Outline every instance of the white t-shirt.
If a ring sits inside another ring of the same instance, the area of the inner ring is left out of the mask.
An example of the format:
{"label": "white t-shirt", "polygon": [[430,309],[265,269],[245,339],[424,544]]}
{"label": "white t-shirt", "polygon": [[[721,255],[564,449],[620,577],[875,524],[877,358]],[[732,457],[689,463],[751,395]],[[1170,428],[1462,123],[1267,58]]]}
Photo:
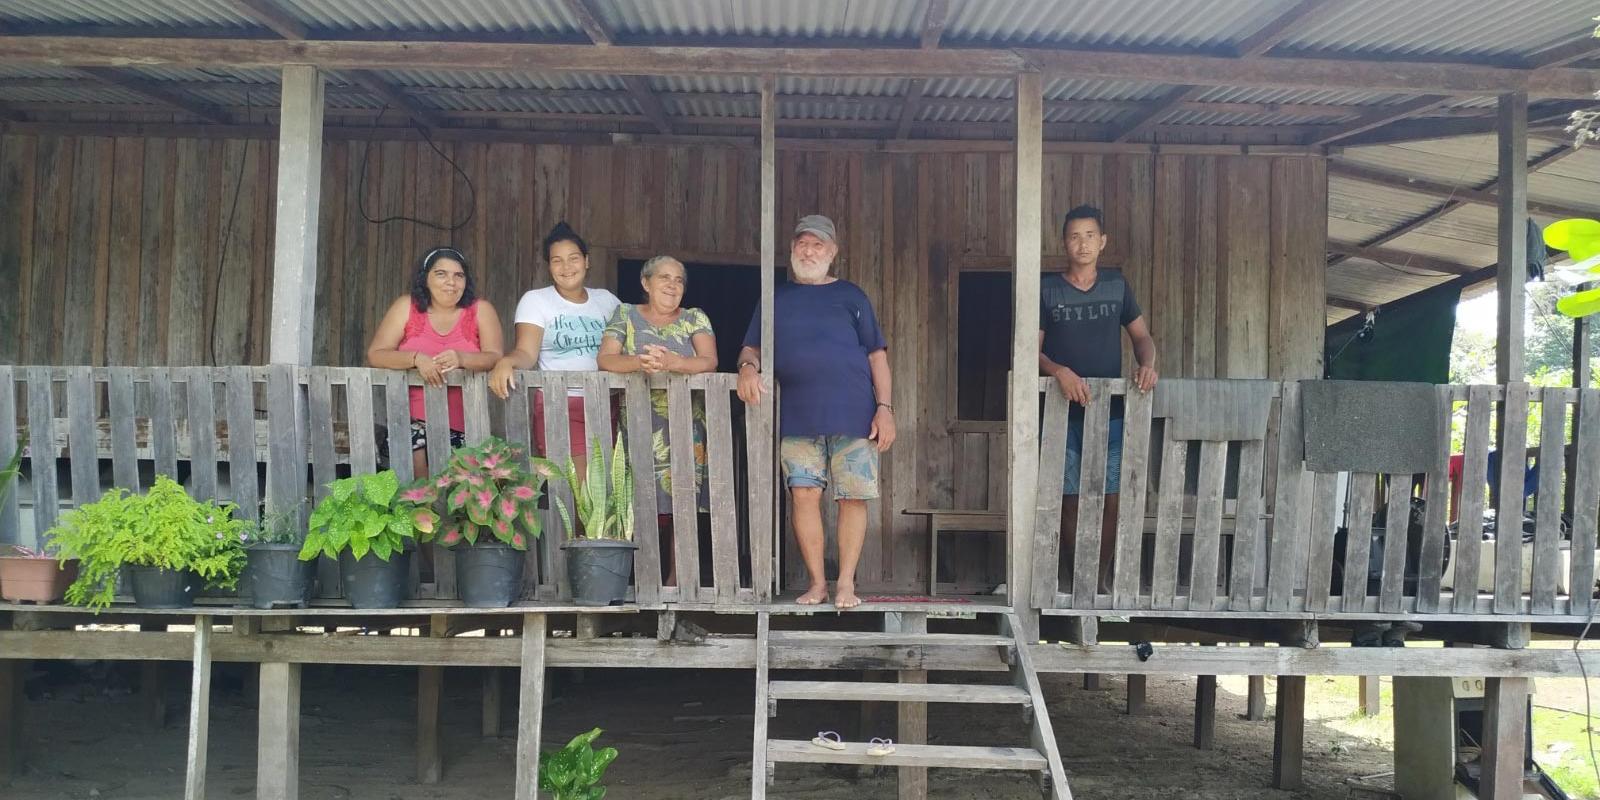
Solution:
{"label": "white t-shirt", "polygon": [[544,331],[537,366],[540,371],[595,371],[603,331],[613,313],[621,303],[608,289],[587,288],[587,302],[580,304],[571,302],[560,295],[556,287],[550,286],[526,292],[517,305],[514,322],[518,324],[526,323],[540,326]]}

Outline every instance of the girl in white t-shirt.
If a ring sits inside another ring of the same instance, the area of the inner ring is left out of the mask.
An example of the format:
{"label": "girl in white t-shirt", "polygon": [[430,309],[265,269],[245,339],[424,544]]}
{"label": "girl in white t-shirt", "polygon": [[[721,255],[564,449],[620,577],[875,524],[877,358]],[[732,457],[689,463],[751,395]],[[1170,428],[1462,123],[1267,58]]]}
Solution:
{"label": "girl in white t-shirt", "polygon": [[[604,328],[621,301],[608,290],[584,286],[589,270],[587,243],[563,220],[552,229],[543,242],[543,251],[554,285],[524,293],[515,311],[515,347],[495,364],[489,380],[491,391],[504,400],[515,387],[515,371],[536,368],[541,371],[598,371],[597,358]],[[573,389],[567,395],[570,451],[581,475],[585,473],[588,441],[581,390]],[[532,404],[534,434],[539,453],[546,454],[542,398],[537,393]],[[602,447],[610,446],[610,432],[601,433]]]}

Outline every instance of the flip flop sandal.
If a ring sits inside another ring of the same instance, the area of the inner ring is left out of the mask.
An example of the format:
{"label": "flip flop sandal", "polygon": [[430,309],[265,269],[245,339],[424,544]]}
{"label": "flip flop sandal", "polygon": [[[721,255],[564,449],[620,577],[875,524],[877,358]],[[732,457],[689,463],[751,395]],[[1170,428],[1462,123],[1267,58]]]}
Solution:
{"label": "flip flop sandal", "polygon": [[811,740],[811,743],[816,746],[835,751],[844,751],[846,747],[838,733],[833,731],[819,731],[816,737]]}
{"label": "flip flop sandal", "polygon": [[895,752],[895,748],[893,740],[888,738],[873,738],[870,743],[866,751],[866,755],[878,757],[890,755]]}

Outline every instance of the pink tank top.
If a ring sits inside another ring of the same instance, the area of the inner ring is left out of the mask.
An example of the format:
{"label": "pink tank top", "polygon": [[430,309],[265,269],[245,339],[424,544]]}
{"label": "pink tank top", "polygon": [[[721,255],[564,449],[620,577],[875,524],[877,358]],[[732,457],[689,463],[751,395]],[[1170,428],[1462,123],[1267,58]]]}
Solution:
{"label": "pink tank top", "polygon": [[[477,301],[462,310],[454,327],[446,334],[439,334],[431,324],[427,312],[417,310],[414,303],[409,306],[410,312],[398,350],[417,353],[431,357],[451,349],[463,352],[477,352],[481,350],[477,325]],[[464,430],[464,409],[460,388],[449,388],[448,394],[449,425],[452,430]],[[425,419],[424,389],[413,386],[410,390],[410,412],[413,419]]]}

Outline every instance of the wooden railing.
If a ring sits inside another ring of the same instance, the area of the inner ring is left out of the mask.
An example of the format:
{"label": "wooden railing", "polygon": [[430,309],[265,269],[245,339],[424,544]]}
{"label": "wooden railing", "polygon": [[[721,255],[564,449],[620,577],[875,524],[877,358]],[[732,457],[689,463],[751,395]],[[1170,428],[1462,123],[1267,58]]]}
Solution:
{"label": "wooden railing", "polygon": [[[1305,468],[1299,382],[1270,384],[1271,408],[1258,432],[1228,441],[1183,440],[1173,435],[1176,425],[1153,414],[1152,395],[1129,390],[1122,380],[1095,380],[1085,416],[1081,488],[1071,571],[1059,575],[1063,473],[1070,406],[1052,380],[1040,381],[1044,404],[1033,555],[1033,606],[1042,609],[1095,609],[1220,615],[1528,615],[1586,618],[1594,595],[1596,530],[1600,520],[1600,390],[1511,386],[1436,386],[1439,409],[1438,452],[1429,469],[1415,474],[1320,473]],[[1101,530],[1110,410],[1114,396],[1125,401],[1120,495],[1110,585],[1101,586]],[[1451,434],[1461,441],[1459,524],[1451,524]],[[1484,507],[1495,508],[1501,529],[1515,532],[1484,542]],[[1523,495],[1524,471],[1536,463],[1538,479],[1531,512]],[[1502,459],[1498,471],[1485,482],[1493,442],[1516,457]],[[1420,528],[1408,531],[1413,497],[1426,504]],[[1530,544],[1522,543],[1524,512],[1535,520]],[[1382,510],[1387,536],[1373,530],[1377,510]],[[1529,435],[1530,411],[1540,423],[1536,442]]]}
{"label": "wooden railing", "polygon": [[[160,473],[180,479],[195,496],[237,502],[240,514],[254,520],[264,507],[308,512],[334,478],[392,467],[403,481],[411,480],[409,387],[421,384],[415,373],[335,367],[110,368],[0,366],[0,449],[9,454],[20,440],[26,442],[24,498],[14,493],[0,509],[0,533],[25,529],[25,544],[56,523],[63,508],[91,502],[112,485],[141,491]],[[770,599],[773,586],[773,457],[770,422],[731,398],[736,376],[716,373],[684,377],[522,372],[515,392],[504,402],[488,393],[484,375],[451,376],[450,384],[462,391],[468,444],[497,435],[535,455],[532,403],[543,402],[546,456],[564,465],[573,449],[568,436],[567,389],[583,390],[585,424],[609,464],[617,430],[625,431],[627,457],[634,474],[635,567],[633,600],[645,605],[750,603]],[[553,503],[545,503],[543,536],[529,549],[523,599],[559,601],[570,597],[561,543],[572,535],[560,522]],[[673,487],[671,513],[676,583],[663,585],[652,437],[652,389],[666,392]],[[418,601],[456,599],[453,553],[436,549],[432,582],[413,586]],[[697,404],[705,411],[709,514],[698,513],[692,412]],[[449,429],[446,388],[425,387],[425,415],[431,432]],[[338,564],[325,558],[318,566],[322,597],[340,597]],[[450,452],[448,436],[428,437],[428,464],[443,465]],[[554,481],[549,489],[573,509],[569,487]],[[31,512],[31,525],[21,526],[21,507]]]}

